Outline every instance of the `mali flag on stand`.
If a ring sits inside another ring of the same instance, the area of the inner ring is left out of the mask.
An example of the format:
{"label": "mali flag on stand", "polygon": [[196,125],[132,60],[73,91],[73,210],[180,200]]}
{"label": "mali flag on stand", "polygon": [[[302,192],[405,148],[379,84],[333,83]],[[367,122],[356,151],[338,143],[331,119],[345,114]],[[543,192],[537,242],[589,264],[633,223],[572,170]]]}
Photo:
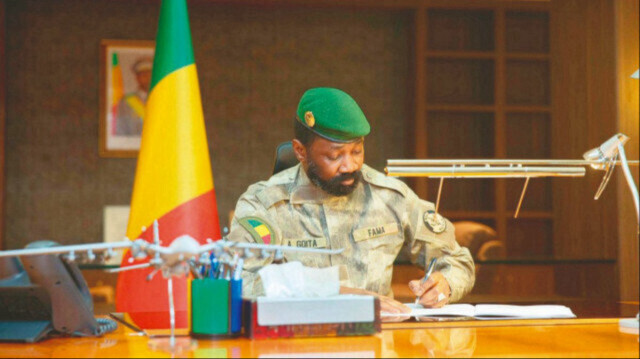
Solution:
{"label": "mali flag on stand", "polygon": [[[152,77],[135,177],[127,235],[131,239],[141,238],[152,242],[153,220],[158,220],[160,237],[163,246],[167,246],[177,237],[187,233],[204,244],[207,238],[220,239],[219,223],[199,88],[187,11],[186,0],[162,0]],[[116,311],[130,313],[131,318],[140,328],[169,328],[169,305],[166,281],[159,272],[150,282],[146,279],[151,269],[123,271],[119,275],[116,294]],[[176,315],[176,327],[188,327],[188,284],[186,278],[173,278]],[[129,251],[124,257],[121,265],[126,266],[131,255]]]}

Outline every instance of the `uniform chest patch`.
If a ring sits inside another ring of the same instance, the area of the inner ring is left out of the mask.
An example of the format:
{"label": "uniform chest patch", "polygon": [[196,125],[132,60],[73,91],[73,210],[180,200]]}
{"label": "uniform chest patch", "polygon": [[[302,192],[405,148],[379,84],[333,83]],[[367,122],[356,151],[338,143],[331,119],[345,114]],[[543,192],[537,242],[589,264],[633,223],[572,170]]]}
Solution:
{"label": "uniform chest patch", "polygon": [[314,238],[312,239],[285,239],[284,244],[288,246],[303,248],[327,248],[327,242],[326,238]]}
{"label": "uniform chest patch", "polygon": [[397,233],[399,232],[399,228],[398,224],[394,222],[394,223],[385,224],[385,225],[371,227],[358,229],[353,231],[354,240],[357,242],[373,238]]}

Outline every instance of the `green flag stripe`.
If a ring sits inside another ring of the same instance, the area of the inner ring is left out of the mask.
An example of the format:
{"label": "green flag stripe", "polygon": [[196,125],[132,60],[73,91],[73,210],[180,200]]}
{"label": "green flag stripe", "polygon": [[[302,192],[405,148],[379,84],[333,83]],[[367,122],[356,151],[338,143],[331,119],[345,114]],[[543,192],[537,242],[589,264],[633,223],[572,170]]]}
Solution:
{"label": "green flag stripe", "polygon": [[118,65],[119,64],[118,57],[117,53],[115,52],[114,51],[112,58],[112,66],[114,67]]}
{"label": "green flag stripe", "polygon": [[262,224],[261,222],[254,220],[248,220],[248,223],[252,225],[254,228],[257,227]]}
{"label": "green flag stripe", "polygon": [[186,0],[163,0],[161,6],[158,29],[156,40],[156,45],[152,75],[152,79],[149,92],[151,92],[155,85],[172,72],[183,67],[194,63],[193,50]]}

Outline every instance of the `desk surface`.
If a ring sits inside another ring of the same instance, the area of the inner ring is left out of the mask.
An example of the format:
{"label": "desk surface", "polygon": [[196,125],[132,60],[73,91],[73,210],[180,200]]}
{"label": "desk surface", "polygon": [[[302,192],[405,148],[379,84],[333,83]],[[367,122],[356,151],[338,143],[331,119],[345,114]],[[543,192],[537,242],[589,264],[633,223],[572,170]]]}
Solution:
{"label": "desk surface", "polygon": [[178,338],[178,349],[169,352],[166,338],[149,338],[141,336],[122,325],[115,332],[100,338],[60,338],[48,339],[36,344],[0,344],[0,357],[173,357],[394,357],[603,357],[639,357],[638,335],[625,333],[620,331],[617,319],[572,319],[568,320],[529,320],[455,323],[451,322],[403,323],[385,324],[382,332],[374,336],[326,338],[248,340],[244,338],[219,340],[193,340],[187,337]]}

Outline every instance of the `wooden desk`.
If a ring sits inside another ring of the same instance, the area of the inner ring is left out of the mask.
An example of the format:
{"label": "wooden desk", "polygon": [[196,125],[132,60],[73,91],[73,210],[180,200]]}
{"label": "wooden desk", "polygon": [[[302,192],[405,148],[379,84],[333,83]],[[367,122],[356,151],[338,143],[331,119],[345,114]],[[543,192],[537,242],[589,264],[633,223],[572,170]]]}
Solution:
{"label": "wooden desk", "polygon": [[173,356],[186,357],[310,357],[465,357],[639,357],[638,335],[624,333],[619,330],[618,319],[573,319],[567,320],[440,322],[384,324],[382,332],[374,336],[356,337],[261,340],[236,339],[191,341],[187,338],[178,338],[184,343],[193,343],[191,348],[173,353],[156,347],[166,344],[166,338],[154,339],[140,336],[122,325],[115,332],[100,338],[68,338],[48,339],[36,344],[0,344],[0,357],[169,357]]}

